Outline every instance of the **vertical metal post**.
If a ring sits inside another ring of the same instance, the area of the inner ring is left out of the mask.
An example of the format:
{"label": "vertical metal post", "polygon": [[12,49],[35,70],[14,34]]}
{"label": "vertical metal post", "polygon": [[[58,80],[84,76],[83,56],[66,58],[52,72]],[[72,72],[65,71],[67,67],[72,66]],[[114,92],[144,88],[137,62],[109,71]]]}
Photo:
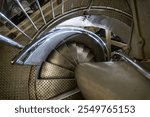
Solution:
{"label": "vertical metal post", "polygon": [[88,6],[88,12],[89,12],[92,6],[93,2],[93,0],[90,0],[90,2]]}
{"label": "vertical metal post", "polygon": [[38,6],[42,17],[45,24],[47,24],[43,13],[42,9],[38,0],[36,0],[36,2]]}
{"label": "vertical metal post", "polygon": [[25,10],[19,1],[20,0],[15,0],[16,2],[22,10],[31,23],[38,32],[38,29],[34,23]]}
{"label": "vertical metal post", "polygon": [[0,12],[0,17],[1,17],[11,24],[13,26],[18,30],[25,36],[29,39],[31,40],[31,37],[29,36],[17,26],[10,20],[3,14]]}
{"label": "vertical metal post", "polygon": [[110,59],[111,53],[111,31],[107,29],[105,30],[106,32],[106,43],[109,51],[107,52],[109,52],[108,55],[108,59]]}
{"label": "vertical metal post", "polygon": [[82,0],[81,3],[81,8],[83,5],[84,0]]}
{"label": "vertical metal post", "polygon": [[64,0],[62,0],[62,14],[64,14]]}
{"label": "vertical metal post", "polygon": [[55,19],[55,15],[54,11],[53,0],[50,0],[50,4],[52,13],[53,18]]}
{"label": "vertical metal post", "polygon": [[16,42],[11,39],[0,34],[0,41],[4,42],[12,46],[16,47],[20,49],[24,48],[24,46]]}

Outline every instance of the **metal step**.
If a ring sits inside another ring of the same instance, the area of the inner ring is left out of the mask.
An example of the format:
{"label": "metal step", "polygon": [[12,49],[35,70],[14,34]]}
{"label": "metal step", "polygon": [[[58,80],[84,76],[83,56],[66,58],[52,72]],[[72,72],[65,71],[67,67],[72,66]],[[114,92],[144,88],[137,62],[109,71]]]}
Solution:
{"label": "metal step", "polygon": [[78,64],[77,55],[77,47],[76,43],[72,43],[72,44],[69,43],[67,44],[69,49],[71,52],[71,54],[74,59],[76,64]]}
{"label": "metal step", "polygon": [[84,46],[80,44],[77,44],[77,54],[78,62],[80,63],[84,61],[84,53],[83,52]]}
{"label": "metal step", "polygon": [[52,100],[61,100],[68,99],[68,98],[77,94],[80,93],[80,90],[77,88],[72,90],[57,96],[53,98],[50,99]]}
{"label": "metal step", "polygon": [[[69,54],[71,55],[74,66],[75,65],[77,64],[75,57],[77,56],[73,57],[75,56],[71,54],[75,52],[73,52],[71,51],[67,44],[68,43],[65,43],[65,47],[69,50]],[[76,52],[75,49],[74,51]]]}
{"label": "metal step", "polygon": [[65,68],[73,71],[75,68],[75,66],[62,55],[56,50],[54,50],[50,55],[47,60],[49,62],[58,66],[63,67]]}
{"label": "metal step", "polygon": [[84,52],[86,57],[84,58],[86,58],[89,53],[90,53],[90,49],[84,46],[83,52]]}
{"label": "metal step", "polygon": [[69,49],[67,45],[65,44],[63,45],[57,49],[59,53],[61,53],[67,60],[68,58],[68,62],[69,60],[72,64],[76,65],[74,58],[73,58],[71,53],[72,53]]}
{"label": "metal step", "polygon": [[47,62],[43,63],[43,64],[41,68],[41,71],[40,78],[45,79],[69,79],[74,78],[74,72],[73,72],[69,70],[58,66]]}
{"label": "metal step", "polygon": [[85,99],[82,94],[81,92],[77,92],[79,93],[75,93],[74,95],[71,95],[63,99],[64,100],[85,100]]}
{"label": "metal step", "polygon": [[77,49],[79,53],[78,54],[79,59],[79,63],[91,62],[91,61],[94,57],[94,56],[90,51],[89,49],[84,46],[78,45]]}
{"label": "metal step", "polygon": [[37,80],[36,83],[36,93],[37,99],[49,99],[54,98],[54,97],[67,92],[76,88],[77,84],[76,85],[76,80],[74,79],[66,79],[68,80],[62,79],[56,79],[54,80],[50,79],[48,80]]}
{"label": "metal step", "polygon": [[85,47],[83,51],[85,54],[84,53],[85,57],[84,62],[93,62],[94,60],[93,61],[94,56],[89,49]]}
{"label": "metal step", "polygon": [[94,55],[90,53],[89,53],[86,58],[88,60],[86,61],[92,62],[90,61],[94,61]]}

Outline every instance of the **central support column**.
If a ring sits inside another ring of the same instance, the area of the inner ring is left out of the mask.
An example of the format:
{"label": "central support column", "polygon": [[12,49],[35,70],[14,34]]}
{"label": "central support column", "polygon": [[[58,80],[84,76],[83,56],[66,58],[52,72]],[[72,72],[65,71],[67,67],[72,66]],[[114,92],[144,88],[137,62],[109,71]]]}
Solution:
{"label": "central support column", "polygon": [[150,92],[149,94],[150,88],[150,81],[145,78],[135,69],[130,65],[124,62],[102,62],[100,63],[87,63],[81,64],[77,66],[75,76],[77,80],[78,86],[82,93],[86,100],[87,99],[150,99]]}

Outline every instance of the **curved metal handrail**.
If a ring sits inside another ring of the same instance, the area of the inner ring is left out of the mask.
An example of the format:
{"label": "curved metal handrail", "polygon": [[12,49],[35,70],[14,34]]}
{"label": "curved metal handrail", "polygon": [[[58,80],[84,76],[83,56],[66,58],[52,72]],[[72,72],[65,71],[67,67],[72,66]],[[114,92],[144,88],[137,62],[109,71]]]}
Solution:
{"label": "curved metal handrail", "polygon": [[[45,60],[47,56],[52,50],[56,48],[56,46],[62,42],[63,42],[64,39],[72,35],[77,34],[85,34],[87,35],[97,43],[98,43],[99,46],[102,47],[103,53],[103,55],[107,55],[108,51],[108,50],[105,44],[101,38],[92,32],[81,28],[73,27],[59,27],[50,31],[47,35],[43,36],[40,38],[36,40],[35,40],[27,46],[24,49],[20,54],[19,57],[15,58],[12,62],[13,63],[29,65],[41,65],[44,60]],[[105,58],[106,60],[106,57]]]}
{"label": "curved metal handrail", "polygon": [[18,48],[19,49],[23,49],[24,47],[24,46],[12,40],[11,39],[0,34],[0,43],[1,41],[6,43],[10,45]]}
{"label": "curved metal handrail", "polygon": [[[31,41],[31,43],[24,48],[15,58],[13,61],[13,63],[15,62],[21,64],[38,64],[42,61],[33,63],[33,60],[32,62],[30,61],[29,63],[29,56],[32,58],[30,55],[32,55],[34,50],[36,49],[46,41],[44,40],[49,40],[51,39],[47,39],[51,36],[46,36],[42,37],[44,33],[43,32],[48,28],[51,27],[51,29],[59,23],[65,20],[69,17],[75,13],[78,13],[82,11],[82,14],[84,14],[84,12],[90,12],[93,8],[95,11],[96,7],[97,6],[93,6],[93,0],[87,0],[86,6],[81,4],[86,1],[82,0],[80,6],[79,5],[76,7],[69,9],[69,11],[65,10],[66,1],[70,1],[68,0],[62,0],[60,6],[61,4],[61,13],[58,15],[55,14],[55,12],[54,5],[52,0],[49,1],[52,14],[52,19],[49,19],[51,20],[47,22],[44,15],[38,0],[36,0],[37,5],[41,14],[44,23],[44,27],[43,25],[39,30],[36,25],[32,20],[25,10],[21,4],[19,0],[15,0],[18,5],[29,20],[33,26],[36,30],[36,34],[32,37],[31,38],[36,40]],[[124,15],[130,18],[132,18],[133,17],[129,14],[118,9],[109,7],[101,6],[102,7],[98,7],[98,9],[103,10],[101,9],[110,10],[117,13]],[[30,37],[22,30],[12,22],[8,22],[10,23],[16,28],[23,34],[30,39]],[[94,39],[95,37],[95,40],[100,37],[96,36],[98,35],[94,35],[90,33],[87,33]],[[108,51],[106,47],[104,47],[103,50],[108,53],[107,51]],[[106,45],[102,41],[100,45],[103,47],[102,45]],[[10,21],[7,17],[3,18],[8,21]],[[80,31],[85,33],[84,31],[80,29]],[[1,13],[0,13],[2,18],[3,14]],[[75,29],[74,32],[75,33],[76,33]],[[70,34],[72,33],[70,32],[69,32]],[[43,29],[44,31],[42,31]],[[102,39],[98,39],[100,40]],[[43,61],[43,58],[42,59]]]}
{"label": "curved metal handrail", "polygon": [[122,57],[122,59],[126,62],[127,62],[135,68],[136,68],[138,72],[139,72],[148,79],[150,80],[150,72],[148,71],[136,62],[135,62],[131,59],[125,54],[121,52],[115,52],[112,54],[116,55],[120,55],[118,56]]}

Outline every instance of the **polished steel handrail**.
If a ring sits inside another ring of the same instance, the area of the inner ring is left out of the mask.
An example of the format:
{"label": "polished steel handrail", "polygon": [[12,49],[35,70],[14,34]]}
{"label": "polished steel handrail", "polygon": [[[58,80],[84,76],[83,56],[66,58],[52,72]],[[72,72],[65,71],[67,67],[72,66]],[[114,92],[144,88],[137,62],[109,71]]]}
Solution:
{"label": "polished steel handrail", "polygon": [[52,13],[53,19],[55,19],[55,15],[53,2],[54,1],[50,0],[50,4]]}
{"label": "polished steel handrail", "polygon": [[11,39],[0,34],[0,41],[4,42],[12,46],[16,47],[20,49],[24,48],[24,46],[16,42]]}
{"label": "polished steel handrail", "polygon": [[125,54],[121,52],[115,52],[112,54],[117,55],[118,55],[126,62],[127,62],[135,68],[136,68],[138,72],[139,72],[148,79],[150,80],[150,72],[148,71],[136,62],[130,58]]}
{"label": "polished steel handrail", "polygon": [[46,21],[45,17],[43,13],[42,9],[38,0],[36,0],[37,6],[38,6],[42,17],[45,24],[46,25],[47,24]]}
{"label": "polished steel handrail", "polygon": [[62,14],[64,14],[64,0],[62,0]]}
{"label": "polished steel handrail", "polygon": [[26,16],[29,20],[35,29],[38,31],[38,28],[37,27],[30,17],[27,13],[25,9],[23,7],[19,0],[15,0],[15,1],[21,9]]}
{"label": "polished steel handrail", "polygon": [[13,26],[18,30],[25,36],[29,39],[31,40],[31,37],[29,36],[22,30],[17,26],[10,20],[2,13],[0,11],[0,17],[1,17],[11,24]]}

